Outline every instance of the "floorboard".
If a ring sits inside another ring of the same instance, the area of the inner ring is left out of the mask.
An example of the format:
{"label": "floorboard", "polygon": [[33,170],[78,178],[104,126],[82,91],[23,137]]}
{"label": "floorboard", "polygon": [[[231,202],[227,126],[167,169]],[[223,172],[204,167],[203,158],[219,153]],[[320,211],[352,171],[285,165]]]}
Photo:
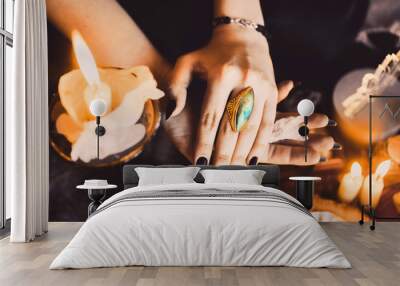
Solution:
{"label": "floorboard", "polygon": [[234,286],[298,285],[311,286],[323,285],[370,286],[383,286],[400,285],[400,222],[386,222],[377,224],[377,229],[373,232],[369,230],[368,225],[360,226],[354,223],[325,223],[321,224],[331,238],[344,253],[352,264],[353,268],[348,270],[336,269],[314,269],[279,267],[137,267],[109,268],[78,270],[48,270],[49,265],[58,253],[64,248],[80,227],[82,223],[50,223],[48,233],[31,243],[20,243],[10,244],[8,238],[0,239],[0,286],[7,286],[42,286],[49,285],[54,286],[97,285],[176,286],[215,286],[219,285]]}

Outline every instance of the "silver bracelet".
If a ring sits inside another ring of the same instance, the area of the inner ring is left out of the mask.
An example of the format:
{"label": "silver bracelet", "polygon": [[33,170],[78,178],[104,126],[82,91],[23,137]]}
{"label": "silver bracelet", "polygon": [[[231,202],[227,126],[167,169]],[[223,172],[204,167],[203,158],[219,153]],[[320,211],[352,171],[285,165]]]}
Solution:
{"label": "silver bracelet", "polygon": [[233,24],[237,24],[242,26],[243,27],[252,29],[260,33],[265,36],[268,40],[270,39],[270,35],[267,30],[265,26],[256,23],[250,20],[245,19],[241,18],[234,18],[226,16],[220,16],[222,17],[217,17],[213,19],[213,27],[220,26],[218,25]]}

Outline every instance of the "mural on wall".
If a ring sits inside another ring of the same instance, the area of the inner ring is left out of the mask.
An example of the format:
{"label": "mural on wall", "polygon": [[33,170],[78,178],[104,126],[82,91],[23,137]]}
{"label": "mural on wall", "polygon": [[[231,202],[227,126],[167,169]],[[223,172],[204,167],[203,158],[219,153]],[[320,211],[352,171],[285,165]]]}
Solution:
{"label": "mural on wall", "polygon": [[[376,1],[342,0],[329,4],[308,0],[260,1],[266,25],[270,35],[267,46],[264,36],[255,31],[234,33],[234,40],[225,27],[212,28],[213,1],[78,1],[51,1],[47,3],[48,17],[50,112],[50,220],[85,221],[88,201],[87,194],[74,188],[86,179],[101,178],[121,186],[123,164],[239,164],[270,163],[282,165],[282,189],[293,194],[294,186],[287,178],[294,175],[322,176],[322,182],[317,185],[313,211],[323,220],[338,220],[355,221],[360,219],[360,204],[368,204],[369,95],[400,95],[400,4],[393,0]],[[400,217],[400,134],[400,99],[377,104],[376,110],[389,110],[373,125],[373,177],[374,191],[372,201],[380,217]],[[297,132],[304,122],[297,112],[297,103],[305,97],[315,104],[315,114],[309,119],[310,135],[308,161],[304,161],[303,137]],[[100,121],[106,132],[100,139],[97,153],[96,119],[89,107],[94,99],[100,99],[107,107]]]}

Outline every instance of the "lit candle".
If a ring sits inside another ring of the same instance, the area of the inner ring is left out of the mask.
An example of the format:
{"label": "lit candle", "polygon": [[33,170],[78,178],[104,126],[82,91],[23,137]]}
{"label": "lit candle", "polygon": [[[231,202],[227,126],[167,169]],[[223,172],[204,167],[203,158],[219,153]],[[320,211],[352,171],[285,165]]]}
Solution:
{"label": "lit candle", "polygon": [[90,50],[90,49],[78,31],[72,31],[72,42],[75,55],[80,68],[80,70],[87,83],[84,93],[85,101],[88,107],[89,107],[93,99],[101,99],[105,101],[107,109],[111,106],[112,94],[110,86],[106,83],[101,80],[99,72],[93,55]]}
{"label": "lit candle", "polygon": [[[100,99],[106,102],[106,110],[101,119],[101,125],[105,127],[107,131],[102,140],[98,158],[103,159],[112,155],[119,154],[138,144],[144,145],[147,134],[152,134],[157,127],[158,112],[154,104],[146,105],[147,101],[160,99],[165,94],[157,88],[157,84],[149,68],[145,66],[138,66],[125,69],[107,68],[99,68],[90,49],[78,31],[72,31],[72,43],[79,69],[75,69],[65,74],[60,78],[58,88],[61,102],[66,112],[60,115],[57,119],[56,125],[57,131],[65,136],[71,144],[71,159],[75,161],[80,160],[84,162],[89,162],[97,157],[96,135],[94,131],[96,127],[93,114],[88,109],[94,100]],[[147,112],[146,123],[138,122],[146,108]],[[135,153],[140,152],[141,146],[137,146]]]}
{"label": "lit candle", "polygon": [[[371,202],[373,209],[377,206],[381,197],[384,187],[384,177],[390,169],[391,164],[391,160],[386,160],[379,164],[376,170],[372,175],[371,183]],[[365,178],[361,193],[360,194],[360,200],[361,204],[365,205],[369,204],[369,175],[365,177]]]}
{"label": "lit candle", "polygon": [[363,178],[361,165],[357,162],[354,162],[351,167],[351,169],[349,173],[345,174],[340,184],[339,189],[338,195],[340,200],[348,203],[354,200],[355,198],[358,194],[362,186],[363,182]]}

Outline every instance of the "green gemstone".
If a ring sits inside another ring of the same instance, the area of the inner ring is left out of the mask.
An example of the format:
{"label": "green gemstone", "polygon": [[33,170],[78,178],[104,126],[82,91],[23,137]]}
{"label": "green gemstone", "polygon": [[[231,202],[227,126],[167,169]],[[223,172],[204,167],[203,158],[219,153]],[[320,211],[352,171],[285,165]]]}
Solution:
{"label": "green gemstone", "polygon": [[244,126],[245,128],[245,126],[251,115],[253,109],[254,103],[254,96],[253,89],[251,88],[247,88],[243,94],[241,96],[238,104],[238,108],[236,116],[236,129],[239,133]]}

